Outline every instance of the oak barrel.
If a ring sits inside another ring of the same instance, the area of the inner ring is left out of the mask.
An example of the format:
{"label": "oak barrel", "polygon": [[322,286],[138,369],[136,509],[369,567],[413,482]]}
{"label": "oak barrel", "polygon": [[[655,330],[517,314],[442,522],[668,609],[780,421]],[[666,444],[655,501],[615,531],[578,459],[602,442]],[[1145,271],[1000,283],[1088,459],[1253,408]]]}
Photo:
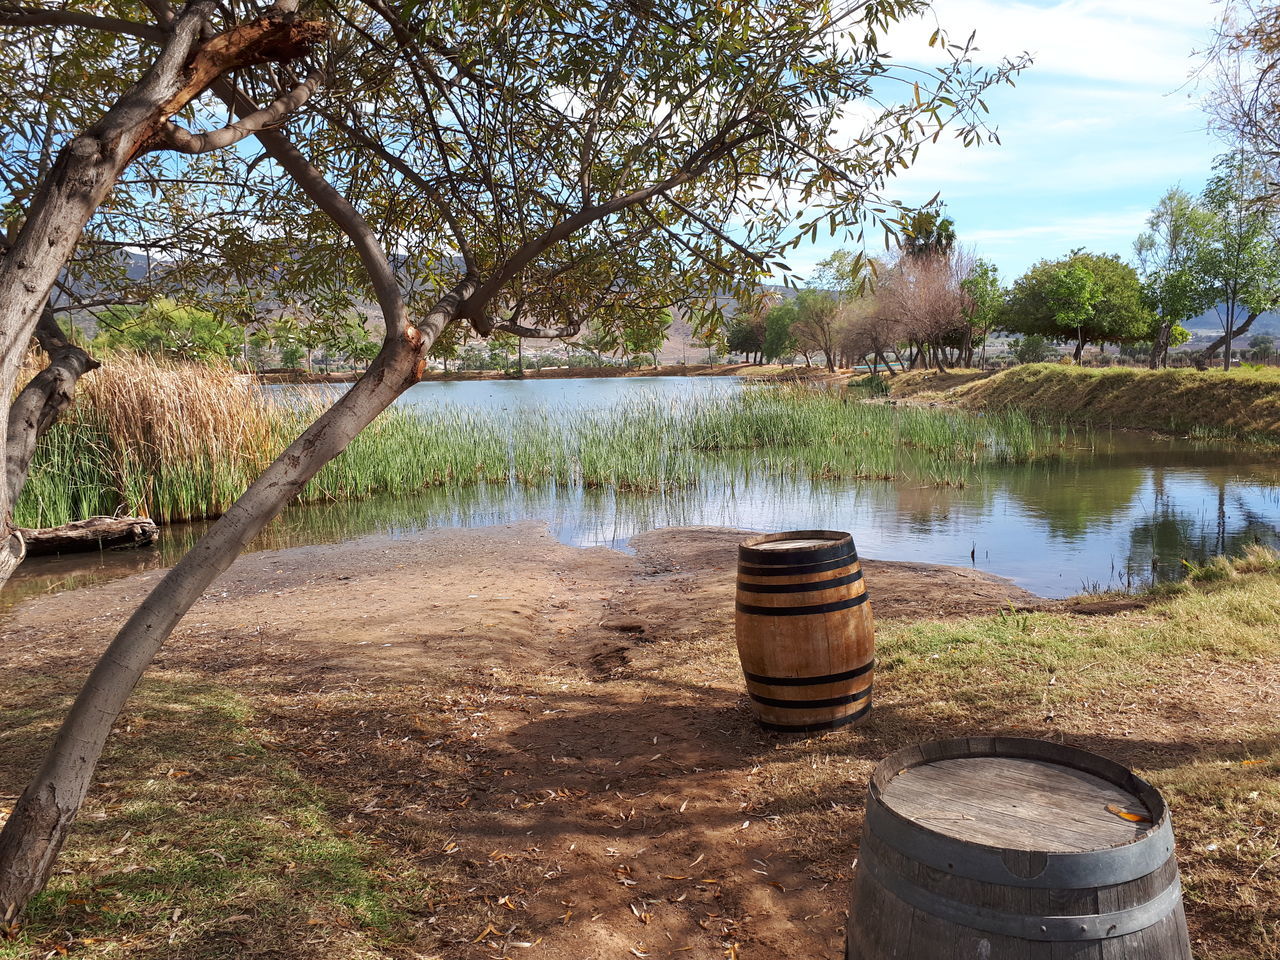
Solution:
{"label": "oak barrel", "polygon": [[1157,790],[1123,766],[1089,752],[1044,741],[1013,738],[971,738],[927,743],[900,751],[879,763],[870,782],[847,929],[847,960],[1058,960],[1192,960],[1168,810]]}
{"label": "oak barrel", "polygon": [[836,531],[808,530],[758,536],[740,544],[735,618],[737,646],[753,710],[762,726],[776,731],[800,733],[837,728],[864,719],[870,711],[873,675],[873,621],[860,563],[850,534]]}

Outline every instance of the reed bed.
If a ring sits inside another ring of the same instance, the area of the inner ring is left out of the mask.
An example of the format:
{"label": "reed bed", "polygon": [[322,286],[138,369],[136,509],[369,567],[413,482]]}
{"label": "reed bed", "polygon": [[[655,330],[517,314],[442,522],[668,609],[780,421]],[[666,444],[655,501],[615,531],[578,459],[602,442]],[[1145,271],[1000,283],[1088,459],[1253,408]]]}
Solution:
{"label": "reed bed", "polygon": [[[445,405],[427,410],[397,408],[384,413],[303,490],[303,501],[337,501],[443,486],[496,485],[551,486],[654,493],[690,488],[708,479],[729,490],[739,477],[770,477],[809,481],[909,479],[932,485],[964,485],[980,469],[1058,456],[1072,437],[1062,429],[1038,424],[1016,409],[977,417],[945,410],[874,405],[834,391],[765,387],[674,403],[644,394],[606,409],[474,409]],[[331,396],[267,392],[230,368],[183,365],[119,356],[89,377],[67,416],[42,440],[15,518],[23,526],[51,526],[92,515],[123,511],[169,522],[218,516],[289,442],[333,401]]]}

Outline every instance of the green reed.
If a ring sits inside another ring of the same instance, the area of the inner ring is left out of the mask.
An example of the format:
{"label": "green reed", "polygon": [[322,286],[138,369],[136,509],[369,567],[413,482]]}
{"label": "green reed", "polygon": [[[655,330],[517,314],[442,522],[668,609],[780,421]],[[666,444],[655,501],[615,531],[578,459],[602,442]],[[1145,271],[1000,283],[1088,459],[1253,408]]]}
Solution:
{"label": "green reed", "polygon": [[[1073,437],[1059,427],[1038,424],[1016,411],[973,416],[951,410],[866,403],[834,391],[761,387],[719,396],[674,401],[641,395],[602,409],[536,408],[493,410],[442,405],[430,408],[397,407],[382,414],[304,488],[302,501],[339,501],[432,488],[480,485],[559,486],[650,493],[687,489],[708,478],[722,485],[759,476],[808,482],[907,479],[926,485],[962,486],[984,466],[1026,463],[1059,455]],[[87,516],[121,511],[151,516],[163,522],[219,515],[267,464],[323,410],[332,398],[269,395],[228,370],[166,366],[144,371],[145,360],[99,381],[40,442],[28,485],[17,506],[16,519],[23,526],[52,526]],[[148,386],[166,391],[163,397],[148,395]]]}

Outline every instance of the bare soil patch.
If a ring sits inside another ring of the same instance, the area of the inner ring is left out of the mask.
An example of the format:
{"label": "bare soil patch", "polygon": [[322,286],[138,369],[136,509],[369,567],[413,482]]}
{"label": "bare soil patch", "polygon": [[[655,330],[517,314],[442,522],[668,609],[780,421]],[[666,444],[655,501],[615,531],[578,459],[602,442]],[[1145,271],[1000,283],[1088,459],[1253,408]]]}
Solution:
{"label": "bare soil patch", "polygon": [[[1149,688],[1121,684],[1099,691],[1085,676],[1049,675],[1032,659],[955,672],[921,640],[905,655],[891,646],[869,724],[818,736],[791,739],[764,732],[751,721],[737,668],[732,625],[735,549],[746,532],[713,528],[656,531],[633,538],[634,553],[565,547],[536,523],[248,555],[191,612],[157,664],[156,674],[201,675],[250,699],[256,735],[323,795],[335,821],[425,881],[408,926],[367,954],[341,950],[329,927],[241,929],[229,956],[483,958],[839,958],[867,775],[878,758],[907,743],[948,735],[1008,732],[1065,739],[1147,770],[1197,762],[1239,764],[1276,746],[1256,718],[1280,703],[1280,668],[1182,659],[1153,665]],[[53,672],[68,691],[159,574],[154,573],[24,603],[7,615],[0,662],[10,679]],[[964,569],[864,560],[877,620],[887,626],[1052,607],[1003,580]],[[1204,851],[1216,833],[1181,820],[1180,842],[1207,861],[1192,890],[1214,908],[1189,903],[1198,937],[1220,958],[1234,958],[1216,890],[1241,879]],[[39,744],[0,764],[0,795],[14,793]],[[160,941],[130,956],[186,957],[181,945]]]}

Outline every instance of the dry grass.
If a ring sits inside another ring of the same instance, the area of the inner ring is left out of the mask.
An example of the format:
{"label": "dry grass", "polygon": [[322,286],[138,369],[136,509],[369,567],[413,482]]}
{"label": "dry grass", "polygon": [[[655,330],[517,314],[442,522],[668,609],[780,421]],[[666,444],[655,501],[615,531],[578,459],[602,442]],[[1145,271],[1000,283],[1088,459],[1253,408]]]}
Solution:
{"label": "dry grass", "polygon": [[1060,364],[1022,365],[994,375],[959,370],[944,378],[916,372],[893,380],[894,394],[924,399],[945,399],[970,407],[992,409],[1014,408],[1088,421],[1093,424],[1255,440],[1280,440],[1280,369],[1209,370],[1173,369],[1155,371],[1133,368],[1083,368]]}

